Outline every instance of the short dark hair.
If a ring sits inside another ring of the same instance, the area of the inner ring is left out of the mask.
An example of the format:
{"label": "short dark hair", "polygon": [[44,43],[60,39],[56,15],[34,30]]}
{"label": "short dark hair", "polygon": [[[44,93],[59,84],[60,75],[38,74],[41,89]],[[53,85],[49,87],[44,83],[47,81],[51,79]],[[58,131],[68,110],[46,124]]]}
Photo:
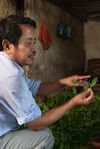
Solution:
{"label": "short dark hair", "polygon": [[18,45],[19,38],[21,37],[22,33],[21,29],[18,24],[16,24],[10,21],[8,21],[4,19],[5,20],[1,20],[0,23],[0,51],[3,51],[2,41],[5,39],[10,40],[8,41],[16,46]]}
{"label": "short dark hair", "polygon": [[36,26],[36,22],[33,20],[31,18],[18,15],[11,15],[7,17],[6,16],[6,20],[12,21],[13,22],[17,24],[26,24],[32,26],[35,30]]}
{"label": "short dark hair", "polygon": [[25,17],[16,15],[11,15],[5,18],[0,21],[0,51],[3,51],[2,41],[5,39],[9,40],[11,44],[12,42],[16,47],[18,44],[18,42],[22,34],[22,32],[20,26],[22,24],[24,24],[29,25],[35,29],[36,28],[36,24],[34,20],[30,19],[29,17]]}

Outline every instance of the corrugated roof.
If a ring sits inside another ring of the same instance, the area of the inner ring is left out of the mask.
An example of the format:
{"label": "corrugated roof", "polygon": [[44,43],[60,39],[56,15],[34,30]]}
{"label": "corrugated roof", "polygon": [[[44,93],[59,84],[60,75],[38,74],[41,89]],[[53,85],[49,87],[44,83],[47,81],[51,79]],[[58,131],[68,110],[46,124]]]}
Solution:
{"label": "corrugated roof", "polygon": [[65,11],[68,12],[73,15],[80,18],[81,19],[87,21],[85,20],[91,19],[100,20],[100,0],[46,0],[53,4],[60,7]]}

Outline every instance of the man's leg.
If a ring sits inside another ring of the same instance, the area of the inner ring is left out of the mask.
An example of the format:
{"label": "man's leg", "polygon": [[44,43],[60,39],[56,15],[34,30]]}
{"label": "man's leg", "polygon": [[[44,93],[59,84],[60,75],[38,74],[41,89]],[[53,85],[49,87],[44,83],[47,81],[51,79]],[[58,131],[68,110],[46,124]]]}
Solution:
{"label": "man's leg", "polygon": [[12,131],[8,133],[2,137],[0,139],[0,149],[51,149],[53,148],[54,140],[51,130],[47,128],[46,128],[44,129],[43,129],[39,131],[33,131],[29,129],[20,130],[16,131]]}

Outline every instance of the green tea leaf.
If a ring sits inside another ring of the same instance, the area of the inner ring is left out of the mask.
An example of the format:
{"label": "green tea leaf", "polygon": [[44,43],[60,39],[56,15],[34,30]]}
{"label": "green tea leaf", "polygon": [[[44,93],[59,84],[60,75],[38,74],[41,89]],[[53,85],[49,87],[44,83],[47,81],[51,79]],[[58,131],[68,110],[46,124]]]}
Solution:
{"label": "green tea leaf", "polygon": [[98,78],[96,76],[90,83],[89,85],[90,87],[91,88],[96,85],[97,81],[98,83]]}
{"label": "green tea leaf", "polygon": [[[86,106],[78,106],[73,108],[67,112],[66,113],[62,118],[53,124],[49,126],[48,126],[52,131],[55,139],[55,143],[53,149],[84,149],[89,148],[93,149],[90,146],[91,141],[100,139],[100,95],[96,94],[94,94],[94,98],[93,102],[90,105]],[[51,98],[47,97],[44,99],[46,99],[44,103],[39,104],[40,108],[41,108],[42,112],[59,106],[63,104],[73,98],[76,93],[76,89],[74,87],[73,92],[66,92],[60,93]],[[74,91],[74,95],[73,93]]]}
{"label": "green tea leaf", "polygon": [[76,80],[71,81],[74,83],[75,83],[79,82]]}
{"label": "green tea leaf", "polygon": [[77,95],[77,91],[76,87],[72,87],[72,91],[74,95]]}

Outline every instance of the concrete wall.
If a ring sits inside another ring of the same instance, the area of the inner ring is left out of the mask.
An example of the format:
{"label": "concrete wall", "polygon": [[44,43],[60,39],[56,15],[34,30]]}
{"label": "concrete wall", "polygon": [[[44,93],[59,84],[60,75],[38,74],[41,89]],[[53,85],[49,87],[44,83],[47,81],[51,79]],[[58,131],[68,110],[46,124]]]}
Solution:
{"label": "concrete wall", "polygon": [[6,17],[7,15],[16,14],[16,5],[15,0],[0,0],[0,18]]}
{"label": "concrete wall", "polygon": [[[39,33],[42,20],[45,20],[48,31],[53,37],[53,41],[51,47],[46,51],[44,51],[44,50],[41,43],[37,40],[37,44],[38,50],[35,60],[34,64],[30,66],[28,74],[28,77],[37,79],[41,79],[44,81],[48,81],[57,79],[63,77],[78,73],[83,72],[85,59],[85,53],[83,49],[83,22],[82,22],[78,19],[73,17],[67,13],[66,13],[61,9],[60,8],[49,3],[44,0],[25,0],[25,15],[30,17],[33,19],[37,22],[37,31],[36,29],[37,34],[37,38],[38,38]],[[75,35],[75,39],[72,41],[70,41],[62,39],[58,39],[56,36],[56,25],[61,21],[63,21],[65,25],[71,24],[73,31]]]}
{"label": "concrete wall", "polygon": [[[37,39],[37,45],[38,51],[35,60],[34,64],[29,67],[26,68],[26,73],[28,77],[36,79],[40,79],[44,81],[48,81],[57,79],[74,74],[83,72],[84,68],[85,58],[85,53],[83,49],[83,22],[82,22],[77,18],[73,17],[67,13],[65,12],[60,8],[51,4],[44,0],[23,0],[19,2],[20,1],[12,0],[2,0],[4,1],[0,1],[0,18],[2,18],[8,15],[13,14],[20,14],[31,17],[33,19],[37,22],[37,27],[36,34],[38,39],[41,24],[42,20],[45,20],[47,29],[53,38],[53,41],[50,48],[46,51],[43,48],[42,44]],[[68,40],[60,39],[56,37],[56,25],[61,21],[63,21],[66,26],[69,24],[71,25],[75,36],[75,39],[72,41]],[[22,7],[22,10],[18,10],[21,9]],[[23,6],[24,3],[24,8]]]}
{"label": "concrete wall", "polygon": [[84,24],[84,48],[86,52],[86,64],[88,60],[94,58],[100,58],[100,22],[90,21],[88,21],[88,22]]}

